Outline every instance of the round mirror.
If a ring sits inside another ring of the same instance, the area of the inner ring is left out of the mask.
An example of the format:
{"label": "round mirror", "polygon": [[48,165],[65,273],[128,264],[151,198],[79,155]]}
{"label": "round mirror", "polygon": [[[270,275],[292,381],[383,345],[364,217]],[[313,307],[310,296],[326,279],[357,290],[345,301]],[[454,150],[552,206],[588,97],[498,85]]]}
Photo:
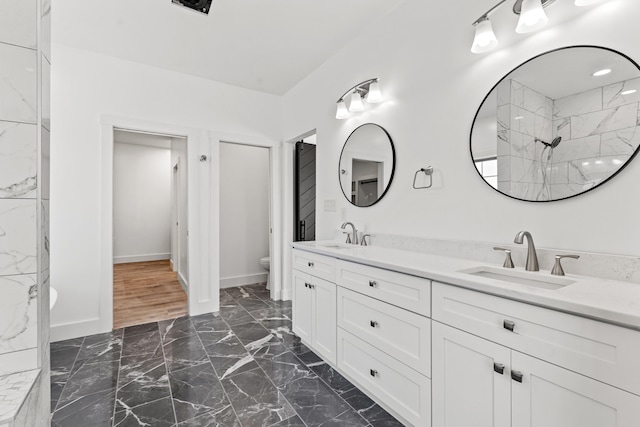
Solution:
{"label": "round mirror", "polygon": [[393,179],[395,164],[395,153],[393,143],[390,136],[385,129],[378,125],[371,123],[360,126],[353,131],[345,143],[341,155],[339,165],[339,180],[344,195],[353,205],[361,207],[371,206],[378,202],[385,195]]}
{"label": "round mirror", "polygon": [[578,46],[559,49],[538,56],[521,65],[502,79],[485,98],[476,115],[471,133],[471,155],[477,171],[486,183],[507,196],[528,201],[550,201],[568,198],[587,192],[615,176],[636,155],[640,142],[639,113],[640,91],[640,67],[627,56],[609,49],[589,46]]}

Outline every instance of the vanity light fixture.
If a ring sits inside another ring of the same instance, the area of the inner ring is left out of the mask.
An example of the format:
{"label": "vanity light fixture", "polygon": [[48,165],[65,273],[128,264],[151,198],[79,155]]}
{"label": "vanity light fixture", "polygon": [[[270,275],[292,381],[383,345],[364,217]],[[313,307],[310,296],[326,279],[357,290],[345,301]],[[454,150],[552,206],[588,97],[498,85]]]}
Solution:
{"label": "vanity light fixture", "polygon": [[599,77],[607,75],[611,73],[613,71],[610,69],[603,69],[598,71],[597,71],[592,74],[593,77]]}
{"label": "vanity light fixture", "polygon": [[[516,29],[516,32],[521,34],[535,31],[540,29],[548,23],[548,17],[543,9],[552,4],[556,0],[516,0],[512,10],[515,14],[520,15]],[[474,53],[485,53],[495,48],[499,42],[493,30],[492,25],[489,19],[489,15],[509,0],[501,0],[472,24],[476,29],[474,41],[471,50]],[[593,1],[591,0],[575,0],[578,1]]]}
{"label": "vanity light fixture", "polygon": [[[337,102],[336,113],[336,119],[344,119],[348,118],[351,112],[358,112],[364,110],[364,103],[363,98],[370,104],[382,102],[383,98],[378,78],[366,80],[351,88],[343,94]],[[349,106],[347,107],[345,100],[349,96]]]}

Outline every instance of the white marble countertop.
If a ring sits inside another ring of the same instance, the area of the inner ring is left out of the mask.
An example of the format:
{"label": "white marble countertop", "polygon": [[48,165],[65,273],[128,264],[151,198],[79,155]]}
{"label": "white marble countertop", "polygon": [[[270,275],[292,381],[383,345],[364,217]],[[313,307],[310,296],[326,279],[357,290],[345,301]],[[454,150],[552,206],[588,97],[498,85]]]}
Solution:
{"label": "white marble countertop", "polygon": [[[558,289],[548,289],[472,275],[460,271],[485,266],[502,268],[498,265],[448,257],[370,246],[347,245],[328,241],[317,242],[295,242],[290,244],[295,248],[358,263],[395,271],[528,303],[640,330],[640,284],[568,274],[562,277],[576,282]],[[520,272],[533,279],[558,278],[547,271],[525,272],[523,267],[519,266],[512,270],[504,269],[508,271]],[[341,247],[326,247],[332,242]]]}
{"label": "white marble countertop", "polygon": [[16,416],[40,373],[40,369],[32,370],[10,374],[0,377],[0,424],[12,421]]}

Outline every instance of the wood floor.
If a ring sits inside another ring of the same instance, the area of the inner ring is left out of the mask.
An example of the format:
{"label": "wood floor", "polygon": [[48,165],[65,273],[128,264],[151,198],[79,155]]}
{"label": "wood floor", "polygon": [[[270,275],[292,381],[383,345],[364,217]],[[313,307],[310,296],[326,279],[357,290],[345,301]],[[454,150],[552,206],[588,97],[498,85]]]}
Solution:
{"label": "wood floor", "polygon": [[151,322],[175,318],[188,314],[187,301],[187,296],[177,279],[177,274],[171,270],[170,262],[166,260],[134,263],[120,264],[114,264],[114,329]]}

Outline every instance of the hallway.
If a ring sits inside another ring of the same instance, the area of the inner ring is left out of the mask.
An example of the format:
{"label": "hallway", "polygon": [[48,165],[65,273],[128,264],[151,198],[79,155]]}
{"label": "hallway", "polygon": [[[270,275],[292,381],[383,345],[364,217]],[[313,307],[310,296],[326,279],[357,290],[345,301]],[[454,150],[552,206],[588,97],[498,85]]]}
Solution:
{"label": "hallway", "polygon": [[171,319],[189,314],[188,313],[187,295],[178,281],[176,273],[172,271],[169,260],[114,264],[114,329]]}

